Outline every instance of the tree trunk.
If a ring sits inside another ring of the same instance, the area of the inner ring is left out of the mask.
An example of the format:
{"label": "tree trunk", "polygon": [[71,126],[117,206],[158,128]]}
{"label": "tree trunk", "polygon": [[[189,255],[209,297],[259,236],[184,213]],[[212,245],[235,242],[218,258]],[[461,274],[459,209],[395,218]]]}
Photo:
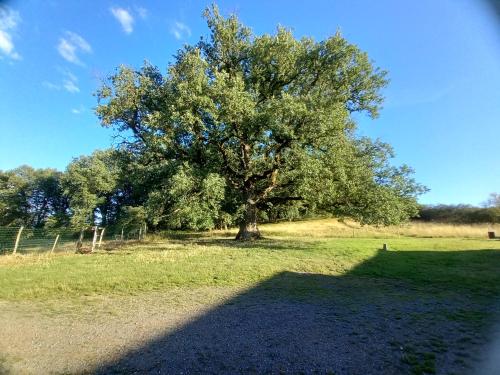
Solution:
{"label": "tree trunk", "polygon": [[236,240],[247,241],[262,238],[257,224],[257,208],[253,200],[249,199],[246,204],[246,211],[244,217],[241,221],[239,231],[236,237]]}

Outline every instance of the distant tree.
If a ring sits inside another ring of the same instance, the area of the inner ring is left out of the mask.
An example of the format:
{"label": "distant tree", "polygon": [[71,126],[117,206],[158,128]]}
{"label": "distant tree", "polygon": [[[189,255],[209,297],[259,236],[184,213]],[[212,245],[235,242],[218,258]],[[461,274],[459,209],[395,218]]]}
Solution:
{"label": "distant tree", "polygon": [[30,221],[30,214],[29,199],[31,190],[32,168],[27,166],[23,166],[13,170],[0,173],[0,225],[27,225]]}
{"label": "distant tree", "polygon": [[32,227],[43,227],[49,220],[52,226],[57,225],[64,225],[68,219],[68,201],[63,194],[61,183],[62,173],[52,169],[37,169],[27,166],[22,166],[15,169],[4,172],[0,172],[0,225],[24,225]]}
{"label": "distant tree", "polygon": [[437,205],[421,206],[419,214],[419,219],[425,221],[471,224],[476,223],[495,223],[500,222],[500,208],[490,205],[485,205],[482,207],[461,204],[457,205],[446,205],[441,204]]}
{"label": "distant tree", "polygon": [[498,193],[491,193],[488,199],[485,203],[485,205],[488,209],[490,211],[490,215],[493,219],[489,222],[496,223],[500,222],[500,194]]}
{"label": "distant tree", "polygon": [[491,193],[484,205],[487,207],[493,207],[500,208],[500,194],[498,193]]}
{"label": "distant tree", "polygon": [[135,229],[136,230],[141,227],[146,223],[146,213],[144,207],[123,206],[121,209],[121,213],[118,220],[116,224],[120,228],[126,229],[128,232]]}
{"label": "distant tree", "polygon": [[64,196],[61,184],[63,173],[52,169],[40,169],[35,171],[34,176],[34,184],[29,201],[32,218],[31,224],[35,227],[44,227],[49,221],[51,226],[62,226],[68,224],[68,216],[69,200]]}
{"label": "distant tree", "polygon": [[[232,203],[233,213],[239,223],[238,239],[260,238],[257,222],[259,213],[294,201],[341,216],[352,217],[364,223],[387,224],[399,223],[417,213],[416,196],[426,190],[409,177],[412,172],[408,167],[394,168],[388,163],[393,153],[388,145],[357,136],[353,113],[365,113],[376,118],[382,101],[380,91],[387,83],[385,72],[373,67],[367,55],[345,40],[339,33],[321,42],[316,42],[310,38],[295,39],[289,30],[279,27],[275,35],[256,36],[234,16],[224,19],[215,7],[205,12],[211,35],[194,46],[187,46],[178,53],[166,76],[147,63],[139,71],[122,66],[98,92],[99,105],[96,111],[104,126],[112,126],[124,133],[130,150],[179,169],[187,168],[188,174],[179,178],[179,187],[167,183],[164,190],[179,189],[179,193],[195,196],[204,188],[199,181],[207,181],[217,198],[223,187],[217,176],[221,176],[224,182],[225,200]],[[175,205],[186,215],[174,220],[195,222],[207,210],[219,210],[212,202],[180,199]],[[196,176],[197,182],[192,181],[182,190],[191,173]],[[157,200],[170,199],[155,192]]]}

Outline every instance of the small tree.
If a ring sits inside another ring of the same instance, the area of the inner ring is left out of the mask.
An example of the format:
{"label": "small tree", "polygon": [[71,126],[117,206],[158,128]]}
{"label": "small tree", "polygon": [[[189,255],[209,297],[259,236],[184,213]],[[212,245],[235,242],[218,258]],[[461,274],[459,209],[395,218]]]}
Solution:
{"label": "small tree", "polygon": [[148,64],[138,71],[122,66],[99,91],[97,113],[103,124],[131,134],[130,147],[138,153],[147,153],[158,161],[168,161],[188,166],[199,175],[219,174],[226,182],[226,194],[236,205],[240,228],[237,238],[243,240],[261,237],[257,225],[258,211],[296,200],[341,216],[349,216],[367,223],[396,223],[418,213],[415,196],[425,190],[409,177],[411,171],[408,167],[394,168],[387,161],[393,153],[388,145],[356,136],[352,113],[362,112],[376,118],[382,101],[380,91],[387,83],[385,72],[373,67],[367,55],[345,40],[339,33],[321,42],[316,42],[310,38],[295,39],[289,30],[280,27],[274,35],[256,36],[234,16],[223,18],[215,7],[205,12],[211,37],[180,51],[165,77],[156,68]]}

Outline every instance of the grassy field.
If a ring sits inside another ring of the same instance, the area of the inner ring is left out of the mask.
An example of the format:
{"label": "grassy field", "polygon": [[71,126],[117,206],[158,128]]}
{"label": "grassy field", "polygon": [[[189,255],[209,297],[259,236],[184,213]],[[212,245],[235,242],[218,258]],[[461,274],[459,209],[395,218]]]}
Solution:
{"label": "grassy field", "polygon": [[[459,372],[480,359],[469,354],[483,345],[498,312],[496,300],[500,297],[500,241],[485,239],[488,226],[477,227],[415,224],[404,227],[379,229],[326,219],[321,220],[261,226],[266,239],[250,243],[239,243],[232,240],[233,232],[190,233],[170,233],[110,251],[103,250],[91,255],[49,254],[0,257],[0,301],[6,306],[27,306],[31,303],[62,311],[69,302],[76,315],[94,297],[108,297],[117,300],[148,295],[168,295],[168,304],[189,307],[195,298],[201,306],[222,290],[224,300],[234,298],[237,305],[241,300],[240,295],[249,296],[259,291],[257,300],[268,298],[281,301],[315,304],[334,303],[358,312],[377,305],[381,316],[395,318],[403,331],[412,330],[401,336],[412,342],[401,343],[403,338],[389,340],[385,345],[398,356],[400,362],[396,371],[403,369],[413,374]],[[460,344],[452,356],[441,357],[443,351],[452,351],[452,340],[464,340],[472,346]],[[440,321],[436,336],[426,337],[425,333],[435,323]],[[446,330],[457,329],[462,336],[451,339]],[[354,326],[366,320],[378,321],[379,317],[370,319],[358,317]],[[389,244],[389,251],[381,251],[382,243]],[[403,354],[398,352],[400,346],[405,348]],[[431,307],[422,310],[421,304]]]}
{"label": "grassy field", "polygon": [[[348,275],[394,278],[418,283],[442,285],[449,284],[457,288],[471,288],[484,293],[496,293],[500,291],[500,273],[498,269],[500,258],[500,242],[485,239],[485,228],[429,224],[415,224],[401,228],[380,228],[360,227],[326,219],[305,222],[264,225],[262,230],[267,239],[251,243],[239,243],[231,239],[233,232],[189,233],[177,233],[166,238],[158,236],[146,242],[132,244],[112,251],[100,251],[92,255],[60,254],[40,254],[0,257],[0,298],[6,300],[22,300],[76,297],[97,294],[131,294],[173,287],[209,286],[235,286],[248,287],[283,271],[339,276]],[[388,243],[390,252],[380,252],[383,243]],[[455,235],[461,230],[465,235],[461,238]]]}

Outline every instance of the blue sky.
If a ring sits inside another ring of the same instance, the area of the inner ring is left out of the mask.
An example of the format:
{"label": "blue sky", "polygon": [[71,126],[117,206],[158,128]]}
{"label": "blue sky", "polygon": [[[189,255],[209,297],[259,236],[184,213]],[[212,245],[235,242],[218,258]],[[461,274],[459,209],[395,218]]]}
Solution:
{"label": "blue sky", "polygon": [[[274,32],[278,24],[292,28],[297,37],[308,35],[320,40],[340,30],[346,38],[367,52],[377,65],[389,71],[390,85],[384,92],[386,102],[378,120],[359,117],[360,133],[389,142],[394,146],[397,156],[395,163],[406,163],[415,168],[417,179],[432,190],[421,198],[421,203],[461,203],[480,204],[492,191],[500,192],[499,144],[500,134],[500,28],[491,8],[480,0],[370,1],[240,1],[218,1],[223,14],[235,13],[258,34]],[[101,81],[120,64],[139,66],[147,59],[165,71],[175,52],[186,43],[194,43],[208,31],[200,13],[211,1],[73,1],[67,0],[31,1],[0,1],[0,169],[10,169],[23,164],[39,167],[52,167],[63,170],[73,157],[91,153],[94,149],[109,147],[113,142],[112,133],[100,126],[93,110],[97,102],[93,94]]]}

